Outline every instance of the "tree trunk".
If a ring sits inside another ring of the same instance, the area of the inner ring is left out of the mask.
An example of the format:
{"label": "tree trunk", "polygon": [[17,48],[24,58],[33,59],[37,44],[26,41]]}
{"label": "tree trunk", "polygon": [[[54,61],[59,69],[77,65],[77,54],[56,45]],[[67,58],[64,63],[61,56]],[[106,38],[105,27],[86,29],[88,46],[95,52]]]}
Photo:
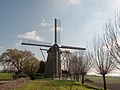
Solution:
{"label": "tree trunk", "polygon": [[74,72],[73,80],[75,80],[76,76]]}
{"label": "tree trunk", "polygon": [[103,77],[104,89],[104,90],[108,89],[106,87],[106,79],[104,74]]}
{"label": "tree trunk", "polygon": [[22,74],[22,70],[18,70],[17,73],[17,75],[21,75]]}
{"label": "tree trunk", "polygon": [[80,82],[79,81],[79,74],[76,74],[76,81]]}
{"label": "tree trunk", "polygon": [[82,73],[82,84],[84,84],[84,75]]}

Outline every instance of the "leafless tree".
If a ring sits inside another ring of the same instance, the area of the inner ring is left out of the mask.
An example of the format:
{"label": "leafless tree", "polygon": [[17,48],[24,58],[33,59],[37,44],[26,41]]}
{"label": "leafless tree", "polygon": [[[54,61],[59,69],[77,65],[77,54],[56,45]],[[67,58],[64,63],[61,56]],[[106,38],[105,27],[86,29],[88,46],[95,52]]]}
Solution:
{"label": "leafless tree", "polygon": [[69,71],[72,72],[70,73],[74,75],[74,80],[77,79],[75,80],[79,81],[79,76],[80,72],[79,74],[78,62],[78,58],[76,53],[71,53],[69,61]]}
{"label": "leafless tree", "polygon": [[109,19],[109,20],[105,25],[105,30],[104,39],[106,43],[106,47],[107,49],[114,58],[117,63],[117,67],[116,65],[117,69],[119,69],[120,71],[120,66],[119,68],[120,62],[120,12],[118,11],[119,12],[115,13],[114,19]]}
{"label": "leafless tree", "polygon": [[83,52],[79,52],[78,60],[79,66],[78,65],[80,74],[82,77],[82,82],[80,83],[84,84],[84,77],[88,72],[91,68],[91,63],[87,54],[88,53],[84,54]]}
{"label": "leafless tree", "polygon": [[89,57],[88,59],[87,54],[84,54],[82,51],[71,55],[71,62],[70,60],[71,64],[70,62],[72,72],[75,74],[77,82],[78,80],[79,82],[79,75],[83,76],[82,77],[82,82],[80,83],[84,84],[84,77],[88,72],[89,71],[91,66],[89,61]]}
{"label": "leafless tree", "polygon": [[95,38],[93,42],[93,48],[90,49],[92,53],[90,55],[89,53],[90,60],[91,58],[91,62],[93,67],[96,72],[97,73],[103,76],[104,90],[106,90],[106,77],[105,79],[106,74],[110,73],[115,67],[115,63],[113,63],[113,58],[109,52],[108,51],[107,49],[106,51],[105,44],[102,39],[98,38],[95,37]]}

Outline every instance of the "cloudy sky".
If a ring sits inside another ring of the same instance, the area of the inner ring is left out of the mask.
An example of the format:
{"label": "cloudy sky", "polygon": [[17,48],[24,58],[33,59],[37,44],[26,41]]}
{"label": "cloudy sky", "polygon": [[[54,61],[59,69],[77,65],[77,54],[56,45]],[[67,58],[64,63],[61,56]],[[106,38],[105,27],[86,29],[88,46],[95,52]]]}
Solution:
{"label": "cloudy sky", "polygon": [[0,0],[0,54],[9,48],[14,48],[30,50],[39,58],[41,58],[41,54],[38,47],[24,46],[20,44],[21,42],[21,38],[26,38],[38,41],[52,43],[54,42],[53,37],[54,33],[53,35],[54,19],[56,18],[60,20],[61,20],[61,29],[62,27],[61,34],[61,45],[67,45],[83,47],[87,47],[89,43],[92,39],[95,34],[102,33],[104,27],[104,23],[108,20],[109,17],[113,17],[115,11],[119,9],[120,5],[120,1],[118,0]]}

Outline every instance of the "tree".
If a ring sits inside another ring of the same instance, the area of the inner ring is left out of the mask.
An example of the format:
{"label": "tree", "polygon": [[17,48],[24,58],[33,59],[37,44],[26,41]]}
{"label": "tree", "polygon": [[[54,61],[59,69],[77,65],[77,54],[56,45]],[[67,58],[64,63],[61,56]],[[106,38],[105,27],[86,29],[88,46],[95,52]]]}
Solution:
{"label": "tree", "polygon": [[106,45],[106,47],[107,49],[114,58],[115,62],[117,62],[117,67],[116,65],[117,69],[119,69],[120,71],[120,66],[119,68],[120,62],[120,12],[117,12],[115,15],[113,21],[112,19],[108,19],[110,20],[105,24],[105,31],[104,38]]}
{"label": "tree", "polygon": [[88,72],[91,68],[91,61],[90,63],[89,58],[86,52],[86,54],[82,53],[84,52],[79,52],[78,60],[79,66],[78,65],[80,74],[82,77],[82,82],[80,83],[84,84],[84,77]]}
{"label": "tree", "polygon": [[36,64],[34,62],[38,61],[34,56],[34,54],[29,51],[24,51],[20,50],[20,51],[16,49],[7,49],[0,57],[1,63],[4,65],[6,65],[10,68],[15,68],[13,69],[17,71],[17,75],[19,75],[23,73],[23,70],[28,69],[29,69],[29,67],[31,71],[32,69],[30,68],[33,64],[34,65]]}
{"label": "tree", "polygon": [[115,63],[113,63],[113,58],[109,52],[108,51],[107,49],[106,51],[105,44],[106,43],[102,42],[104,41],[99,38],[97,39],[95,36],[95,40],[93,42],[93,48],[89,50],[93,51],[91,52],[93,53],[89,52],[92,54],[88,54],[89,56],[94,69],[95,71],[96,69],[96,73],[102,75],[103,76],[104,90],[106,90],[106,77],[105,79],[106,74],[110,73],[115,67]]}
{"label": "tree", "polygon": [[71,55],[70,66],[70,67],[72,71],[76,76],[76,80],[79,81],[79,75],[83,76],[82,77],[82,82],[80,83],[84,84],[84,76],[87,74],[91,67],[89,60],[89,57],[88,59],[87,54],[85,54],[81,51],[82,52],[76,53]]}
{"label": "tree", "polygon": [[39,72],[42,76],[44,74],[45,66],[46,62],[42,61],[41,60],[39,64],[39,68],[37,72],[38,74]]}
{"label": "tree", "polygon": [[37,60],[39,59],[33,58],[32,59],[24,62],[25,68],[23,69],[23,73],[28,75],[28,76],[32,78],[30,79],[34,79],[35,74],[36,75],[39,68],[39,63],[41,63]]}

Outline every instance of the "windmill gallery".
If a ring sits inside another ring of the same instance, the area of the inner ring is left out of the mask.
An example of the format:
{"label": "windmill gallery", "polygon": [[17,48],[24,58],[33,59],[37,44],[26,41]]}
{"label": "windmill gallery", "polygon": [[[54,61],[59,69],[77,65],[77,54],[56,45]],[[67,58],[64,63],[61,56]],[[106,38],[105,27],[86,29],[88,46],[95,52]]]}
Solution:
{"label": "windmill gallery", "polygon": [[70,46],[63,46],[65,45],[60,46],[58,45],[57,36],[57,19],[55,19],[55,28],[54,32],[55,30],[54,35],[54,44],[53,45],[41,44],[32,43],[24,42],[20,43],[23,45],[30,45],[35,46],[48,47],[49,48],[47,52],[48,53],[46,67],[45,68],[44,77],[51,78],[55,78],[53,77],[57,78],[61,78],[62,77],[61,62],[61,55],[62,53],[61,48],[68,49],[73,49],[82,50],[86,50],[87,49],[78,47]]}

